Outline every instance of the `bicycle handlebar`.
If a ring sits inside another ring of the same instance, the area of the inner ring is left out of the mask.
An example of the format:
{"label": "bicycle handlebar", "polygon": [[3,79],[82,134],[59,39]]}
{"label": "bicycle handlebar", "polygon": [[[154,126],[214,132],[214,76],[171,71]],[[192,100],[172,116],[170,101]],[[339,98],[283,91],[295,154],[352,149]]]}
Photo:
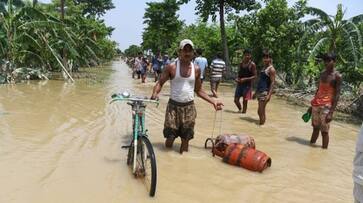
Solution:
{"label": "bicycle handlebar", "polygon": [[123,101],[140,102],[153,103],[157,105],[159,105],[159,101],[158,100],[154,100],[148,99],[137,97],[124,97],[120,94],[114,94],[111,96],[112,100],[111,99],[110,104],[116,101]]}

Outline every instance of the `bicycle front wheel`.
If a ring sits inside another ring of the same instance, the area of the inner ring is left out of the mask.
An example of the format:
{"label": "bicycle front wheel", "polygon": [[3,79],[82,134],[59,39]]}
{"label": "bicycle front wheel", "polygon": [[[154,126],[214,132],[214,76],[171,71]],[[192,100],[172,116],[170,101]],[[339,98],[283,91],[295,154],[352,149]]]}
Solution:
{"label": "bicycle front wheel", "polygon": [[143,136],[139,137],[138,148],[137,157],[136,162],[137,160],[136,166],[139,172],[142,172],[138,174],[144,178],[144,182],[149,192],[149,194],[152,198],[155,195],[157,179],[157,173],[156,160],[152,145],[147,137]]}

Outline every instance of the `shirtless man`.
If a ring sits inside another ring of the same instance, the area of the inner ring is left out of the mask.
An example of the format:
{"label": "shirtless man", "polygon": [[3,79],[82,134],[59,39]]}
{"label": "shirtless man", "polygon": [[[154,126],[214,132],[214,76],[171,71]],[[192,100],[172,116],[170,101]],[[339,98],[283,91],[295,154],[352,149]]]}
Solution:
{"label": "shirtless man", "polygon": [[314,98],[311,102],[312,122],[313,130],[310,142],[311,144],[315,143],[319,135],[320,131],[322,136],[323,141],[322,148],[327,150],[329,142],[329,129],[333,114],[339,100],[340,92],[341,88],[342,78],[340,74],[335,70],[336,60],[336,55],[333,53],[324,54],[323,59],[325,66],[325,70],[321,73],[318,88]]}

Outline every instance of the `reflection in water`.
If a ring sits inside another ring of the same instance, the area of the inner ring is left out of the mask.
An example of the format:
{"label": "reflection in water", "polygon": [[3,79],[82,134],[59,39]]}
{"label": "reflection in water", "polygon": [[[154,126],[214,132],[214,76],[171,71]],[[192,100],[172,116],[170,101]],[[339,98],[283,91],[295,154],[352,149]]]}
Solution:
{"label": "reflection in water", "polygon": [[[126,151],[120,147],[129,143],[131,132],[131,111],[128,105],[121,103],[108,104],[112,93],[128,90],[138,95],[150,96],[154,84],[151,79],[145,84],[141,84],[139,80],[132,80],[128,69],[123,62],[114,62],[110,68],[115,70],[104,83],[95,83],[79,80],[74,84],[61,81],[50,81],[30,82],[23,84],[0,86],[0,202],[34,202],[38,203],[61,202],[211,202],[219,201],[228,202],[353,202],[352,193],[351,166],[358,127],[342,123],[333,122],[331,130],[331,142],[328,150],[320,150],[321,137],[315,147],[309,147],[311,125],[302,122],[300,118],[305,109],[289,105],[274,97],[267,107],[267,124],[261,127],[258,125],[257,102],[251,100],[247,114],[238,114],[233,103],[233,86],[226,84],[221,85],[221,95],[226,109],[216,116],[211,106],[197,97],[196,102],[198,114],[195,137],[190,144],[190,152],[179,155],[180,140],[176,140],[173,150],[165,150],[162,133],[164,114],[169,93],[167,83],[160,96],[161,105],[157,108],[151,105],[147,107],[146,123],[149,130],[149,136],[154,146],[157,159],[158,175],[156,198],[150,199],[141,181],[135,180],[126,164]],[[218,158],[212,156],[209,150],[204,149],[204,139],[220,133],[245,133],[255,138],[258,149],[267,153],[273,160],[273,166],[261,174],[225,164]],[[213,133],[214,122],[216,128]]]}

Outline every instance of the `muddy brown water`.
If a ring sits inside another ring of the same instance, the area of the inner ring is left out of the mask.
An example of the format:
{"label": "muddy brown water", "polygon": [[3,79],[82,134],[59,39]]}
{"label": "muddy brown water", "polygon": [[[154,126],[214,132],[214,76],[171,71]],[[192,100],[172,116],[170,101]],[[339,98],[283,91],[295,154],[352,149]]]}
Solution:
{"label": "muddy brown water", "polygon": [[[94,83],[80,80],[73,84],[62,81],[39,81],[13,85],[0,85],[0,203],[21,202],[43,203],[56,202],[84,202],[88,203],[99,202],[329,202],[353,202],[351,172],[358,126],[332,121],[329,150],[321,150],[321,137],[315,148],[308,145],[312,129],[310,125],[302,122],[301,117],[305,109],[291,105],[274,97],[267,107],[267,124],[262,127],[257,125],[256,101],[251,101],[246,115],[237,114],[233,101],[233,89],[227,85],[221,87],[221,99],[225,105],[223,112],[216,114],[210,105],[198,98],[196,104],[198,113],[195,136],[190,145],[190,151],[181,155],[177,152],[181,141],[177,140],[172,150],[164,150],[162,132],[164,116],[170,85],[165,85],[160,97],[161,105],[157,108],[151,105],[147,107],[146,125],[156,153],[158,174],[157,190],[155,198],[149,198],[142,181],[134,178],[126,164],[126,151],[119,148],[129,142],[131,130],[131,111],[128,105],[120,103],[109,104],[111,94],[123,90],[131,90],[134,94],[150,96],[154,84],[150,78],[146,84],[141,84],[139,80],[133,80],[125,63],[117,61],[108,66],[115,71],[103,82]],[[267,153],[272,159],[272,167],[261,173],[254,172],[222,163],[220,159],[212,157],[210,151],[204,149],[205,138],[222,133],[244,133],[255,137],[258,149]],[[209,85],[205,83],[205,89],[209,90]]]}

